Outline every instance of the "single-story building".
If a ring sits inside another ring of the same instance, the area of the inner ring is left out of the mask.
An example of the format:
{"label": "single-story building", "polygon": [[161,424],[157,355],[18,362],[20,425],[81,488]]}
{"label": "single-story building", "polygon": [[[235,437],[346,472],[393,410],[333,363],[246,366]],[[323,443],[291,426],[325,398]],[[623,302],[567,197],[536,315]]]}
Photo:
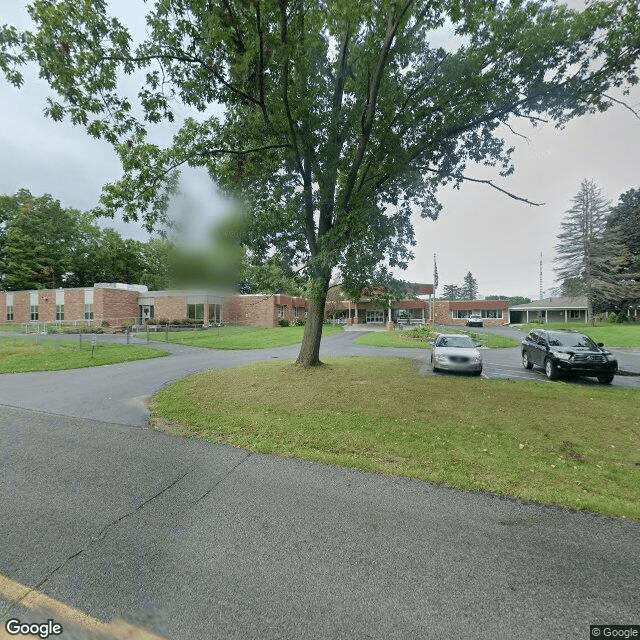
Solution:
{"label": "single-story building", "polygon": [[482,316],[484,325],[489,326],[502,326],[507,324],[508,314],[508,302],[500,300],[437,300],[434,305],[435,313],[435,323],[445,325],[466,325],[468,318],[472,315]]}
{"label": "single-story building", "polygon": [[588,306],[587,296],[569,297],[564,297],[547,298],[509,308],[509,324],[526,324],[532,321],[572,323],[570,322],[587,322]]}
{"label": "single-story building", "polygon": [[117,283],[96,283],[93,287],[48,289],[26,291],[0,292],[0,324],[47,324],[100,326],[141,325],[155,320],[159,323],[178,321],[189,319],[206,325],[222,323],[267,327],[277,326],[280,320],[287,319],[292,324],[307,316],[308,299],[278,294],[241,295],[233,293],[180,290],[148,291],[146,286]]}
{"label": "single-story building", "polygon": [[362,297],[357,302],[352,300],[328,300],[325,309],[325,315],[332,321],[338,324],[366,324],[379,325],[391,323],[422,324],[431,321],[431,304],[433,292],[433,284],[407,283],[407,298],[402,300],[394,300],[386,305],[382,300],[371,297]]}

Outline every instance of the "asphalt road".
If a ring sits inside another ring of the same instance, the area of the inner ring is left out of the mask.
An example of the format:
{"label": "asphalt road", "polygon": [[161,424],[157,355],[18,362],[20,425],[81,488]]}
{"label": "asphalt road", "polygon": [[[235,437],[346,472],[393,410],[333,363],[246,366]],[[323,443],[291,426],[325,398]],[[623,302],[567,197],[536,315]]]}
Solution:
{"label": "asphalt road", "polygon": [[[235,448],[173,437],[147,429],[146,399],[162,386],[194,371],[263,359],[294,357],[298,346],[255,352],[219,352],[171,346],[171,357],[74,371],[0,376],[0,573],[102,621],[122,617],[144,623],[165,638],[191,640],[227,639],[412,638],[589,638],[589,624],[640,623],[638,592],[640,569],[640,524],[401,479],[244,452]],[[322,355],[378,354],[428,358],[429,351],[374,349],[352,344],[356,335],[347,333],[324,340]],[[26,611],[0,595],[0,609],[11,607],[7,615],[29,619]]]}

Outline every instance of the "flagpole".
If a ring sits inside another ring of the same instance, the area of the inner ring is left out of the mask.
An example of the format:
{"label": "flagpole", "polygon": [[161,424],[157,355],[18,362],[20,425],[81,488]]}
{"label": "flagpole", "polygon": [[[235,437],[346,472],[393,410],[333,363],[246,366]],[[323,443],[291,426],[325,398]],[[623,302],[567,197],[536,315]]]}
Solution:
{"label": "flagpole", "polygon": [[434,261],[433,284],[433,290],[431,300],[431,322],[432,328],[435,323],[435,319],[434,315],[435,309],[435,300],[436,290],[438,283],[438,277],[436,259],[436,255],[434,252]]}

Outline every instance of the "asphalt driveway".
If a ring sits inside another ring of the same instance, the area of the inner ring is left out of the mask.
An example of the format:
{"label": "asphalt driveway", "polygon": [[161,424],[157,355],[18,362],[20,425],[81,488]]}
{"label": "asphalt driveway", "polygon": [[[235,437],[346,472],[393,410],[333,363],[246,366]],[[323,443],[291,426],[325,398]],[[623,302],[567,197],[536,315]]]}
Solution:
{"label": "asphalt driveway", "polygon": [[[244,452],[235,448],[173,437],[148,429],[145,400],[164,385],[197,370],[235,366],[244,362],[295,357],[298,346],[260,351],[213,351],[169,345],[171,357],[82,370],[0,376],[0,574],[38,590],[101,621],[121,616],[143,622],[168,639],[263,638],[281,639],[358,638],[589,638],[589,624],[639,622],[637,590],[640,571],[640,524],[401,479]],[[377,349],[353,344],[354,335],[344,334],[323,340],[322,355],[402,355],[414,358],[428,356],[410,349]],[[13,616],[28,616],[26,611],[0,594],[0,606]]]}

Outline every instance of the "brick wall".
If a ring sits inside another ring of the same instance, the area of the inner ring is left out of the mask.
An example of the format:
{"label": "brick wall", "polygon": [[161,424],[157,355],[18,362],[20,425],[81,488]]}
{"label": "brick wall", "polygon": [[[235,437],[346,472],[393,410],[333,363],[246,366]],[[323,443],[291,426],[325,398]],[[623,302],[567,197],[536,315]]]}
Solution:
{"label": "brick wall", "polygon": [[39,322],[54,322],[56,318],[56,297],[55,290],[48,289],[38,291],[38,302]]}
{"label": "brick wall", "polygon": [[94,319],[98,324],[105,320],[112,326],[116,326],[127,320],[132,320],[136,323],[139,314],[138,301],[138,292],[114,289],[99,288],[94,290]]}
{"label": "brick wall", "polygon": [[187,304],[185,296],[168,296],[166,297],[156,297],[154,301],[154,314],[156,320],[169,320],[169,321],[186,319],[187,315]]}
{"label": "brick wall", "polygon": [[474,315],[482,315],[482,310],[493,309],[503,309],[503,318],[483,318],[483,324],[486,326],[503,326],[508,324],[508,308],[505,302],[501,301],[445,301],[439,300],[434,302],[434,309],[435,323],[445,325],[465,326],[467,321],[466,318],[452,318],[452,308],[467,309]]}
{"label": "brick wall", "polygon": [[[64,292],[64,323],[71,323],[84,320],[84,302],[85,290],[82,288],[78,289],[66,289]],[[94,316],[95,314],[95,307],[94,309]]]}
{"label": "brick wall", "polygon": [[28,291],[13,292],[14,302],[14,321],[20,323],[29,322],[30,318],[30,299]]}
{"label": "brick wall", "polygon": [[238,325],[243,325],[265,327],[272,327],[276,325],[276,309],[273,296],[232,296],[223,301],[223,321],[225,324]]}

